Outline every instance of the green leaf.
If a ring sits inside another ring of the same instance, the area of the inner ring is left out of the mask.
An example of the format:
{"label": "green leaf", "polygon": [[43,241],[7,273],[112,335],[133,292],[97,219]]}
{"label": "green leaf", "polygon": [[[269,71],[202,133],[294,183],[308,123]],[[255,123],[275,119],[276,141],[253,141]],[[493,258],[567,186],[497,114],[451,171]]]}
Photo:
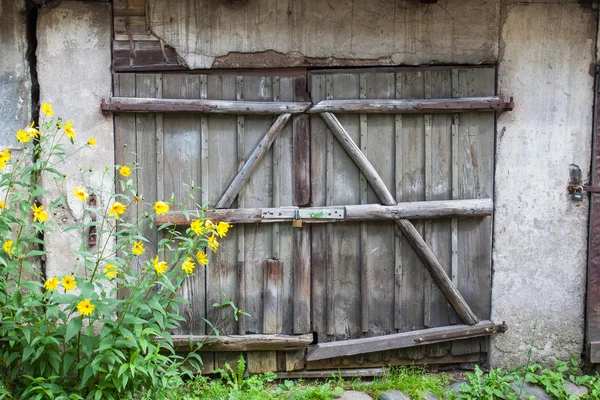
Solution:
{"label": "green leaf", "polygon": [[65,337],[65,342],[67,342],[81,331],[82,327],[82,320],[80,317],[76,317],[71,319],[67,325]]}

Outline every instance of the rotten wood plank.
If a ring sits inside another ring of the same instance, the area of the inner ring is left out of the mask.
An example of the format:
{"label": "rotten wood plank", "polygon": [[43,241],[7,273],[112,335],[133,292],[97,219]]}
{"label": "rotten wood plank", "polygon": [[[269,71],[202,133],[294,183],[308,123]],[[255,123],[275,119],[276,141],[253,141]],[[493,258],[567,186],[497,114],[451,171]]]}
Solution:
{"label": "rotten wood plank", "polygon": [[437,99],[378,99],[344,100],[323,100],[316,104],[306,112],[315,113],[335,112],[342,113],[430,113],[439,112],[443,113],[458,112],[485,111],[507,111],[512,110],[514,105],[512,101],[507,102],[496,96],[488,97],[455,98]]}
{"label": "rotten wood plank", "polygon": [[508,327],[504,324],[498,324],[491,321],[482,321],[475,325],[458,325],[420,330],[416,331],[366,338],[318,344],[309,347],[306,358],[308,362],[332,358],[396,349],[412,347],[420,345],[436,343],[458,339],[485,336],[497,333],[505,332]]}
{"label": "rotten wood plank", "polygon": [[[309,115],[302,114],[293,116],[293,179],[294,183],[293,198],[293,204],[297,206],[304,206],[309,204],[310,200],[310,155],[311,149],[310,145],[311,139],[311,132],[309,126]],[[306,76],[295,78],[295,95],[294,100],[298,102],[303,102],[308,100],[306,84]]]}
{"label": "rotten wood plank", "polygon": [[263,138],[258,144],[242,168],[236,176],[216,206],[218,208],[227,208],[231,205],[241,189],[257,166],[260,161],[265,155],[269,149],[275,138],[287,123],[291,116],[291,114],[287,113],[279,116],[268,131]]}
{"label": "rotten wood plank", "polygon": [[[313,340],[312,334],[296,335],[287,335],[275,334],[271,335],[263,334],[252,334],[248,335],[223,335],[219,336],[207,335],[172,335],[174,347],[177,351],[188,351],[196,348],[198,343],[203,343],[198,351],[202,352],[209,351],[235,352],[252,351],[293,350],[300,350],[305,348],[311,344]],[[159,341],[164,341],[164,339],[156,339]]]}
{"label": "rotten wood plank", "polygon": [[[435,282],[442,291],[461,319],[465,324],[474,325],[479,321],[463,298],[458,289],[454,286],[437,259],[413,225],[407,219],[399,219],[395,222],[401,229],[403,234],[408,240],[427,268]],[[382,202],[386,205],[393,205],[397,203],[371,164],[357,146],[334,115],[326,112],[321,115],[335,136],[364,174]]]}
{"label": "rotten wood plank", "polygon": [[166,113],[173,112],[182,113],[186,112],[199,113],[230,114],[238,115],[251,114],[261,115],[280,114],[297,114],[305,112],[310,105],[308,102],[275,102],[253,101],[232,101],[197,99],[167,99],[145,98],[121,97],[111,97],[108,102],[101,103],[101,110],[107,112],[134,112],[138,113],[149,112],[161,112]]}
{"label": "rotten wood plank", "polygon": [[300,229],[294,229],[294,241],[293,245],[294,251],[293,255],[294,265],[293,313],[294,319],[293,331],[295,334],[308,333],[311,331],[310,315],[311,309],[311,254],[310,249],[311,235],[311,231],[310,227],[304,227]]}

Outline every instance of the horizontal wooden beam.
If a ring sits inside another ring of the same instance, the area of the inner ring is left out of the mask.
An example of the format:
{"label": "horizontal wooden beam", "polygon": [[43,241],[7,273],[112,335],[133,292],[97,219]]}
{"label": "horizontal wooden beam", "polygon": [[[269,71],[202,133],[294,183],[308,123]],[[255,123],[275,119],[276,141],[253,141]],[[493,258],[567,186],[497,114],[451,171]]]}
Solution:
{"label": "horizontal wooden beam", "polygon": [[[293,350],[298,350],[303,349],[313,342],[313,334],[298,335],[264,334],[251,334],[245,335],[210,336],[206,335],[173,335],[172,337],[175,351],[186,351],[196,349],[197,343],[204,343],[197,351],[229,351],[233,352],[254,351]],[[158,341],[166,341],[163,339],[158,339]]]}
{"label": "horizontal wooden beam", "polygon": [[[493,199],[472,199],[470,200],[456,200],[409,202],[388,206],[377,204],[338,206],[314,207],[301,208],[303,215],[314,215],[310,217],[301,219],[306,223],[322,223],[364,221],[393,220],[400,218],[409,219],[448,218],[477,217],[482,217],[491,215],[493,211]],[[275,216],[264,218],[265,209],[256,208],[248,209],[223,209],[207,210],[205,214],[206,218],[216,221],[221,221],[234,224],[257,223],[291,222],[295,217],[297,207],[285,207],[271,210]],[[189,220],[181,212],[170,212],[156,217],[156,225],[161,225],[167,223],[183,226],[188,225],[196,218],[191,216]],[[328,211],[340,211],[344,218],[327,218]]]}
{"label": "horizontal wooden beam", "polygon": [[311,103],[307,102],[263,102],[241,101],[208,100],[200,99],[168,99],[146,98],[118,97],[111,97],[108,103],[102,101],[101,106],[102,111],[107,112],[166,113],[171,112],[186,113],[184,112],[199,113],[232,114],[256,114],[260,115],[279,114],[294,114],[303,113],[310,107]]}
{"label": "horizontal wooden beam", "polygon": [[455,325],[414,331],[388,335],[366,338],[324,343],[310,346],[307,355],[307,361],[311,361],[369,353],[411,347],[448,341],[459,339],[466,339],[476,337],[485,336],[506,331],[507,327],[505,323],[499,324],[489,321],[482,321],[474,325]]}
{"label": "horizontal wooden beam", "polygon": [[450,113],[476,111],[505,111],[512,110],[514,105],[512,101],[507,102],[496,96],[492,97],[453,98],[437,99],[408,99],[404,100],[390,99],[330,100],[325,100],[321,101],[312,107],[308,112],[313,113],[333,112],[342,113],[425,113]]}

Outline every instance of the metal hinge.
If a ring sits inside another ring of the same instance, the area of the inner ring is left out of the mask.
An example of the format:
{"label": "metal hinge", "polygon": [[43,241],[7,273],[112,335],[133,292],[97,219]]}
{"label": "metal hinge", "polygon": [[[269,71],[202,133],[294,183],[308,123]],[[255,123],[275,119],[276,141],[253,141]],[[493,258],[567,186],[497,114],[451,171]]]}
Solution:
{"label": "metal hinge", "polygon": [[261,217],[264,219],[294,219],[296,218],[309,220],[312,219],[323,219],[327,220],[336,219],[345,219],[345,208],[341,206],[339,207],[335,207],[319,208],[315,207],[307,208],[289,207],[273,208],[261,208]]}

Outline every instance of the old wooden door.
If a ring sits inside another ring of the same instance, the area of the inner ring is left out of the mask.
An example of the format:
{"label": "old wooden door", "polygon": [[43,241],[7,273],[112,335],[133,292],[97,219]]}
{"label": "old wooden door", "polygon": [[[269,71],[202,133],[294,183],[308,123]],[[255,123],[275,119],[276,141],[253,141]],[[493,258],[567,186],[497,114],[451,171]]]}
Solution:
{"label": "old wooden door", "polygon": [[[220,325],[221,334],[313,334],[316,346],[308,350],[247,352],[250,371],[365,367],[419,361],[433,363],[479,361],[486,351],[486,339],[467,339],[445,334],[446,343],[414,346],[388,344],[384,351],[328,350],[326,343],[365,338],[461,324],[460,319],[437,286],[399,220],[413,227],[406,219],[360,218],[348,223],[351,206],[466,199],[489,200],[488,211],[469,218],[430,218],[414,221],[415,235],[423,238],[457,294],[469,306],[476,320],[489,320],[491,280],[491,240],[495,114],[444,103],[452,112],[435,103],[430,114],[420,105],[406,112],[393,108],[354,112],[336,106],[336,100],[488,98],[495,95],[495,69],[490,67],[466,68],[434,68],[288,71],[277,73],[146,74],[116,73],[114,104],[127,98],[227,100],[233,102],[290,103],[267,115],[258,115],[242,110],[219,113],[199,108],[194,112],[119,113],[115,117],[117,163],[136,162],[142,166],[135,177],[146,200],[167,199],[173,194],[180,202],[189,195],[188,183],[199,185],[193,194],[198,203],[228,210],[211,213],[217,219],[233,221],[236,225],[206,269],[189,282],[183,295],[191,301],[184,311],[186,322],[179,333],[197,335],[210,333],[201,318],[222,319],[219,310],[210,306],[227,296],[251,315],[237,323],[230,319]],[[337,125],[360,150],[377,177],[365,176],[340,139],[330,129]],[[236,191],[231,188],[264,142],[268,145]],[[218,366],[237,357],[238,353],[204,354],[207,365]],[[319,102],[330,100],[330,112],[318,113]],[[305,220],[300,229],[292,227],[293,218]],[[275,129],[272,145],[263,141]],[[129,100],[129,111],[143,111]],[[496,330],[486,326],[479,332],[484,335]],[[126,143],[137,155],[124,150]]]}

